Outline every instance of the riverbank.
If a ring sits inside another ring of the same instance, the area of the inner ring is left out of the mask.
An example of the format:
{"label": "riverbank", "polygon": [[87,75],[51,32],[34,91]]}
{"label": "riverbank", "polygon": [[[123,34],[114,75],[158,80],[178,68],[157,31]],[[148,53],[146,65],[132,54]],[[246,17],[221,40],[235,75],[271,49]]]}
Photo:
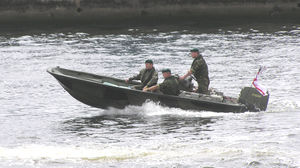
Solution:
{"label": "riverbank", "polygon": [[99,0],[26,0],[2,0],[0,3],[0,24],[19,24],[23,25],[42,24],[57,24],[61,25],[84,24],[105,24],[116,25],[120,24],[139,25],[151,24],[151,25],[167,23],[178,24],[217,23],[230,21],[247,22],[278,22],[282,21],[293,22],[298,22],[300,15],[300,0],[275,0],[271,1],[263,0],[215,0],[211,1],[203,0],[154,0],[150,1],[140,0],[113,0],[109,1]]}

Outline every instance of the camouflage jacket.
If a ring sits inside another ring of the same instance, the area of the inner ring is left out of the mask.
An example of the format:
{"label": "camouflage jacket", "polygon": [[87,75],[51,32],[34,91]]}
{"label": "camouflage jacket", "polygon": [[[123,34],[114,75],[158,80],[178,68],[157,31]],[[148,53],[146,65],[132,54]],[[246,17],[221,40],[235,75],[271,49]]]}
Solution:
{"label": "camouflage jacket", "polygon": [[141,80],[143,87],[145,86],[150,87],[157,84],[158,78],[158,74],[154,67],[152,69],[148,70],[146,68],[141,70],[138,75],[132,76],[134,77],[129,78],[130,81],[135,80]]}
{"label": "camouflage jacket", "polygon": [[178,95],[179,93],[179,83],[177,78],[173,76],[171,76],[167,78],[162,82],[164,83],[159,84],[159,89],[163,94],[174,95]]}
{"label": "camouflage jacket", "polygon": [[205,61],[201,55],[194,59],[194,60],[191,66],[191,71],[192,73],[195,77],[197,81],[201,81],[203,82],[205,81],[209,83],[208,71],[208,67]]}

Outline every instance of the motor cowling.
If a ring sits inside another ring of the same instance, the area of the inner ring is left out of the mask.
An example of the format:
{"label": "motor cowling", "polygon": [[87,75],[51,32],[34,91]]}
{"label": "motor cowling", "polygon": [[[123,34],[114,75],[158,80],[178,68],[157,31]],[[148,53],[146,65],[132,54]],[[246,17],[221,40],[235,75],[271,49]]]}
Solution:
{"label": "motor cowling", "polygon": [[249,87],[245,87],[241,90],[240,95],[238,101],[239,103],[243,104],[247,107],[249,111],[265,111],[267,108],[269,97],[269,93],[268,93],[264,96],[259,93],[255,88]]}
{"label": "motor cowling", "polygon": [[179,84],[179,88],[180,90],[192,92],[194,87],[192,80],[192,77],[190,76],[183,80],[178,80]]}

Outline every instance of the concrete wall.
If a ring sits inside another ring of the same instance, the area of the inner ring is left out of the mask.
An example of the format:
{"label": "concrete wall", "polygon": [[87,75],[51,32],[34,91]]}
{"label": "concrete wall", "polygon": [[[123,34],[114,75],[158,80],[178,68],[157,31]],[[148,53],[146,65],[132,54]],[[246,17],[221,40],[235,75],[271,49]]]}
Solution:
{"label": "concrete wall", "polygon": [[45,23],[60,23],[64,24],[79,23],[108,23],[112,24],[125,23],[172,22],[176,23],[192,21],[233,20],[244,20],[248,21],[253,20],[266,20],[285,21],[289,20],[294,21],[300,21],[300,0],[0,0],[0,24],[15,23],[26,23],[30,24]]}

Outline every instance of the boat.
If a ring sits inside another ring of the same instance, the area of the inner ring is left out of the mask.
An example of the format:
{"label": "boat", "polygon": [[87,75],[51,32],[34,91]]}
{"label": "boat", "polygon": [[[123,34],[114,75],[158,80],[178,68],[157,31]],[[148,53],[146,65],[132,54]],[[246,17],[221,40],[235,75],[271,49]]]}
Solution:
{"label": "boat", "polygon": [[234,98],[225,96],[220,92],[216,92],[212,91],[209,95],[196,93],[188,90],[186,87],[180,87],[183,88],[178,96],[163,94],[159,92],[142,92],[144,91],[134,89],[133,86],[141,83],[134,81],[130,83],[126,83],[125,80],[116,78],[98,75],[90,73],[66,69],[57,67],[47,69],[47,72],[51,74],[70,95],[79,101],[87,105],[98,108],[105,109],[112,107],[115,108],[122,109],[129,105],[140,106],[149,101],[157,102],[161,105],[170,107],[179,108],[186,110],[201,111],[228,112],[234,112],[234,113],[250,111],[264,111],[266,110],[269,98],[269,94],[262,96],[255,88],[249,87],[244,87],[241,91],[239,98]]}

